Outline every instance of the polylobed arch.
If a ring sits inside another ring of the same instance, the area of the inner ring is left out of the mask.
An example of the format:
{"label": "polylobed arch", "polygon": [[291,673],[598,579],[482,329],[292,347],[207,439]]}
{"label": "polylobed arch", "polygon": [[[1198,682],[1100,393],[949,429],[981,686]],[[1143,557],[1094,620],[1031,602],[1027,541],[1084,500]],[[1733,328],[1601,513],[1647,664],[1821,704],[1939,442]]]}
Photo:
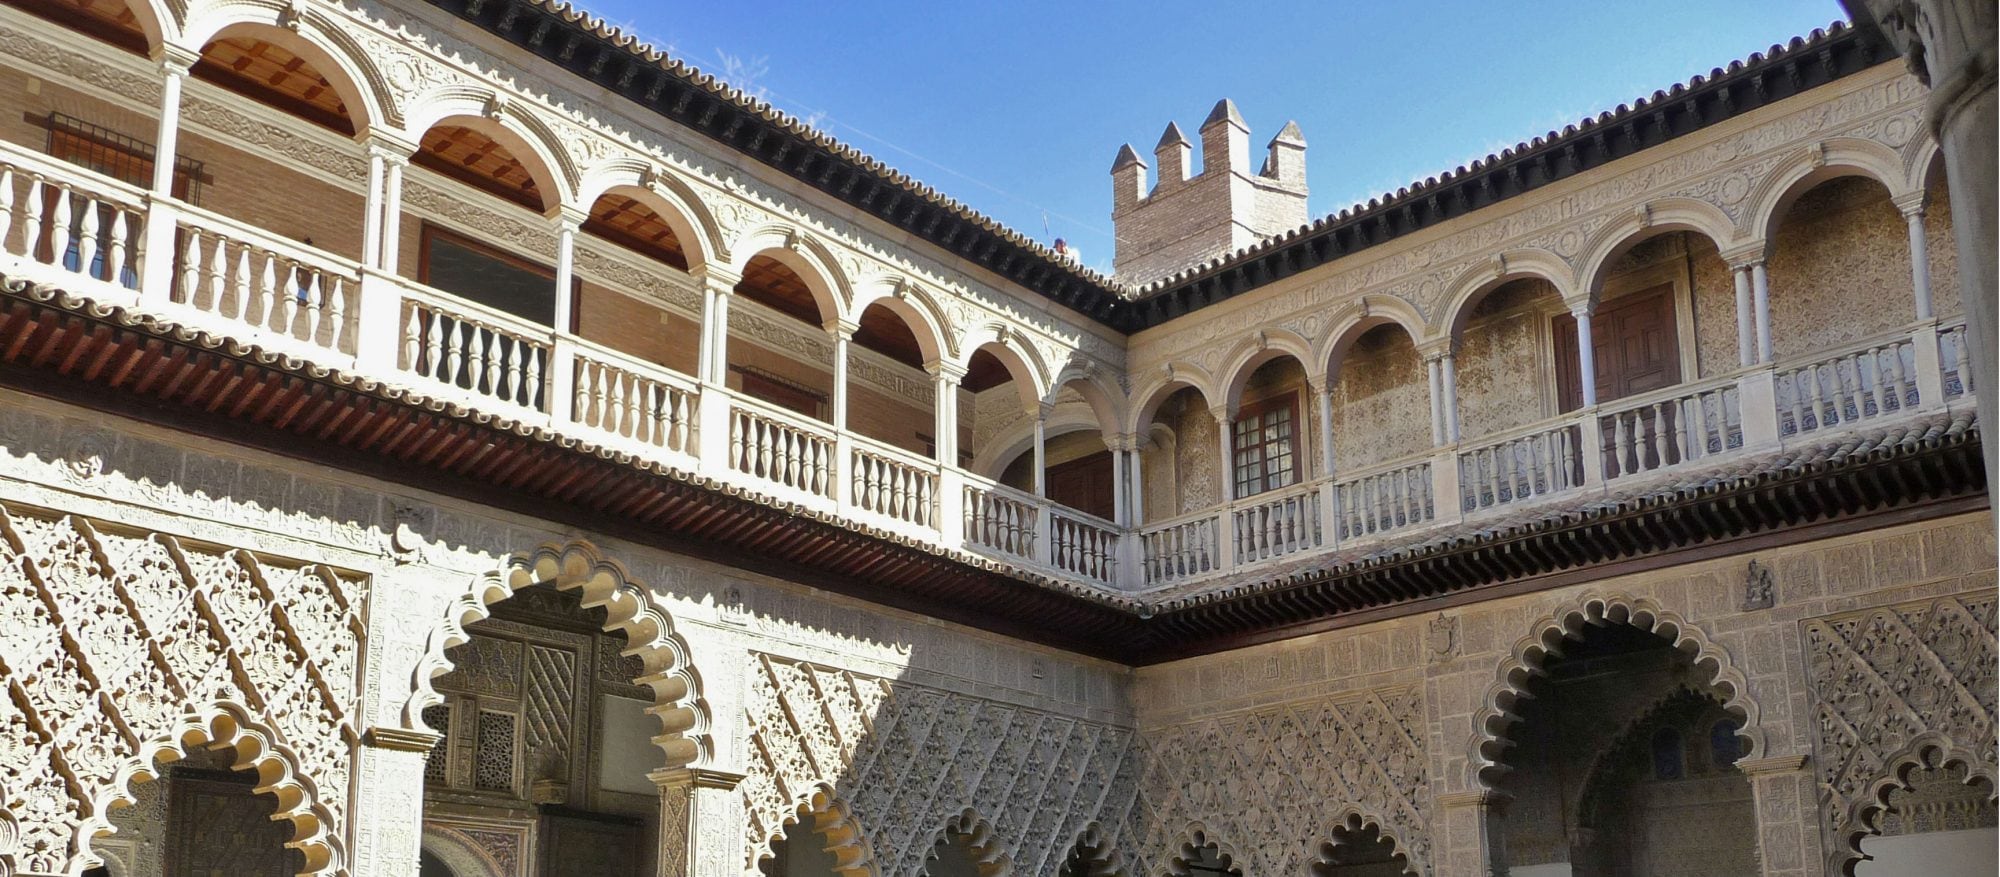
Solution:
{"label": "polylobed arch", "polygon": [[916,339],[923,363],[947,362],[956,357],[957,352],[951,341],[948,325],[931,294],[903,277],[879,277],[856,285],[854,297],[850,310],[856,320],[861,320],[870,307],[880,306],[900,319]]}
{"label": "polylobed arch", "polygon": [[723,244],[720,231],[700,200],[684,182],[673,176],[644,165],[621,163],[595,169],[583,178],[578,191],[578,203],[583,210],[590,211],[605,197],[626,197],[646,207],[671,230],[686,264],[684,271],[696,271],[716,260]]}
{"label": "polylobed arch", "polygon": [[346,867],[344,846],[330,813],[320,802],[316,782],[299,769],[299,760],[272,729],[259,721],[251,710],[240,704],[218,700],[184,714],[169,733],[141,743],[137,753],[123,762],[77,829],[77,861],[86,865],[102,864],[91,850],[91,841],[116,830],[109,820],[111,810],[139,802],[133,786],[160,779],[155,765],[184,759],[190,748],[228,749],[232,754],[231,770],[252,772],[256,777],[255,793],[270,796],[278,803],[271,819],[291,823],[293,837],[286,845],[301,852],[304,862],[300,875],[336,874]]}
{"label": "polylobed arch", "polygon": [[239,36],[273,44],[299,57],[328,82],[341,99],[354,136],[359,139],[371,131],[393,126],[391,115],[396,99],[372,56],[343,27],[309,6],[295,8],[240,3],[211,8],[192,22],[178,41],[202,55],[217,41]]}
{"label": "polylobed arch", "polygon": [[661,721],[662,731],[653,741],[664,751],[668,768],[705,764],[715,755],[710,735],[711,717],[687,644],[651,588],[632,580],[622,565],[603,558],[591,543],[580,541],[545,544],[528,553],[511,556],[501,567],[474,580],[468,592],[451,601],[441,622],[429,633],[424,654],[414,671],[413,690],[403,709],[404,727],[430,731],[421,718],[424,709],[444,702],[432,681],[454,669],[448,650],[471,641],[466,626],[491,616],[490,606],[522,589],[544,583],[562,590],[580,590],[583,607],[606,609],[605,631],[624,634],[629,648],[641,657],[645,671],[635,682],[653,689],[656,703],[649,710]]}
{"label": "polylobed arch", "polygon": [[930,862],[935,861],[937,849],[956,838],[964,838],[972,867],[978,877],[1008,877],[1013,868],[1012,857],[1002,846],[999,838],[990,821],[979,814],[975,809],[969,807],[947,819],[944,825],[932,835],[930,844],[923,848],[923,869],[928,872]]}
{"label": "polylobed arch", "polygon": [[1331,379],[1338,374],[1340,364],[1357,340],[1369,331],[1384,325],[1394,325],[1402,329],[1413,345],[1426,336],[1427,323],[1418,311],[1401,298],[1382,294],[1368,294],[1336,311],[1329,322],[1332,327],[1314,350],[1309,362],[1314,364]]}
{"label": "polylobed arch", "polygon": [[546,213],[576,201],[574,195],[577,176],[561,141],[542,119],[513,100],[489,89],[467,86],[451,86],[424,93],[411,102],[406,128],[412,141],[419,141],[433,129],[446,125],[466,128],[491,139],[507,149],[535,180],[541,203],[539,210]]}
{"label": "polylobed arch", "polygon": [[1864,839],[1881,832],[1880,820],[1891,808],[1890,796],[1894,791],[1911,789],[1911,774],[1919,770],[1963,767],[1967,784],[1982,781],[1991,786],[1998,785],[1991,761],[1974,752],[1967,751],[1948,736],[1938,732],[1927,732],[1912,739],[1894,754],[1886,758],[1878,775],[1843,811],[1832,814],[1836,834],[1827,864],[1829,873],[1852,877],[1856,866],[1867,857],[1860,847]]}
{"label": "polylobed arch", "polygon": [[1484,788],[1495,789],[1509,768],[1501,762],[1506,749],[1512,747],[1511,727],[1518,721],[1517,706],[1534,696],[1527,690],[1532,679],[1545,674],[1548,658],[1562,654],[1564,642],[1581,633],[1586,627],[1625,624],[1665,640],[1672,648],[1687,656],[1695,669],[1707,672],[1709,684],[1718,692],[1724,711],[1739,722],[1739,737],[1745,738],[1744,758],[1764,754],[1765,744],[1758,705],[1749,697],[1747,679],[1724,648],[1713,642],[1703,630],[1645,599],[1613,595],[1584,597],[1539,620],[1529,633],[1516,642],[1511,657],[1502,663],[1495,683],[1490,686],[1474,722],[1474,738],[1470,745],[1467,782]]}
{"label": "polylobed arch", "polygon": [[754,872],[776,857],[777,844],[802,828],[827,840],[826,850],[834,859],[833,871],[840,877],[880,877],[880,867],[872,852],[869,833],[865,831],[846,800],[827,783],[817,783],[800,796],[781,825],[777,834],[759,839],[749,867]]}
{"label": "polylobed arch", "polygon": [[1239,343],[1224,362],[1229,363],[1222,372],[1226,377],[1223,385],[1222,400],[1227,409],[1233,413],[1240,407],[1242,395],[1251,377],[1263,366],[1286,357],[1294,359],[1310,379],[1315,373],[1314,365],[1317,361],[1308,341],[1294,332],[1281,329],[1261,331],[1253,338]]}
{"label": "polylobed arch", "polygon": [[1676,197],[1650,201],[1634,214],[1611,224],[1592,238],[1580,263],[1578,275],[1582,280],[1581,288],[1567,298],[1584,297],[1593,310],[1600,300],[1604,283],[1617,260],[1641,244],[1658,236],[1679,232],[1689,232],[1705,237],[1723,253],[1742,245],[1732,221],[1721,209],[1705,201]]}
{"label": "polylobed arch", "polygon": [[1443,299],[1445,304],[1418,342],[1461,338],[1470,316],[1480,302],[1492,291],[1517,280],[1538,279],[1548,282],[1566,299],[1572,297],[1578,285],[1569,264],[1556,254],[1541,249],[1513,249],[1496,255],[1490,261],[1468,268],[1448,288]]}
{"label": "polylobed arch", "polygon": [[1892,200],[1922,192],[1921,181],[1912,182],[1903,158],[1893,150],[1875,141],[1857,138],[1835,138],[1806,146],[1768,173],[1752,192],[1748,211],[1738,237],[1743,241],[1764,241],[1768,257],[1779,224],[1799,197],[1820,184],[1843,177],[1858,176],[1870,179],[1884,188]]}
{"label": "polylobed arch", "polygon": [[1205,847],[1214,851],[1224,872],[1233,870],[1237,861],[1246,860],[1232,844],[1215,836],[1199,820],[1190,823],[1181,833],[1179,842],[1173,848],[1172,854],[1163,858],[1153,877],[1192,877],[1189,866]]}
{"label": "polylobed arch", "polygon": [[1070,846],[1064,850],[1062,859],[1057,866],[1058,877],[1123,877],[1127,870],[1114,844],[1104,831],[1100,823],[1093,821],[1084,827]]}
{"label": "polylobed arch", "polygon": [[1398,834],[1384,820],[1349,805],[1336,812],[1315,836],[1318,842],[1310,869],[1312,877],[1328,877],[1332,868],[1342,864],[1334,861],[1336,849],[1351,842],[1342,839],[1342,835],[1360,834],[1372,828],[1381,842],[1388,844],[1393,855],[1404,864],[1404,874],[1421,876],[1425,874],[1423,867]]}

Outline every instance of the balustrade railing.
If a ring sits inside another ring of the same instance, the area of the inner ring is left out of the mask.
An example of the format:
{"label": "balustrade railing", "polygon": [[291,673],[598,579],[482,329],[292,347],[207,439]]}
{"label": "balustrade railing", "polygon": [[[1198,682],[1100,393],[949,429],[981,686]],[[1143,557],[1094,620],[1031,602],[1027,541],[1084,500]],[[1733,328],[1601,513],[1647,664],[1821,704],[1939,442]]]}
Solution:
{"label": "balustrade railing", "polygon": [[1080,512],[1056,506],[1049,511],[1051,565],[1062,571],[1102,584],[1112,584],[1116,582],[1117,547],[1123,531],[1117,525]]}
{"label": "balustrade railing", "polygon": [[1907,332],[1869,342],[1840,354],[1777,367],[1776,393],[1780,435],[1789,436],[1881,417],[1919,404],[1915,350]]}
{"label": "balustrade railing", "polygon": [[855,443],[850,453],[850,486],[853,505],[858,509],[922,527],[936,527],[938,479],[937,463],[907,451],[850,434],[849,440]]}
{"label": "balustrade railing", "polygon": [[564,341],[576,346],[569,415],[573,424],[634,446],[658,448],[684,454],[693,454],[698,388],[692,380],[588,342]]}
{"label": "balustrade railing", "polygon": [[548,372],[552,333],[549,329],[489,308],[432,291],[423,295],[406,295],[402,307],[400,369],[430,382],[433,388],[472,404],[499,403],[537,411],[546,410],[545,376]]}
{"label": "balustrade railing", "polygon": [[1322,543],[1319,492],[1316,482],[1297,485],[1275,492],[1239,500],[1234,504],[1230,516],[1235,561],[1240,564],[1256,562],[1316,548]]}
{"label": "balustrade railing", "polygon": [[656,454],[796,500],[1076,580],[1128,588],[1170,585],[1332,545],[1479,518],[1529,499],[1606,486],[1599,482],[1785,444],[1956,402],[1971,392],[1971,355],[1963,322],[1918,325],[1788,361],[1620,400],[1469,442],[1139,527],[1120,526],[751,398],[694,380],[611,349],[389,274],[362,271],[355,263],[219,215],[17,147],[0,143],[0,255],[10,273],[59,276],[84,293],[341,368],[408,385],[446,400],[492,409],[642,455]]}
{"label": "balustrade railing", "polygon": [[1462,510],[1468,512],[1495,507],[1567,490],[1584,483],[1583,462],[1580,452],[1581,432],[1573,414],[1509,431],[1458,454]]}
{"label": "balustrade railing", "polygon": [[1599,409],[1600,453],[1606,479],[1662,468],[1742,448],[1744,440],[1740,396],[1734,377],[1682,386],[1608,403]]}
{"label": "balustrade railing", "polygon": [[1037,561],[1040,507],[1046,504],[1043,500],[984,479],[966,475],[963,491],[963,539],[969,546],[994,552],[1018,560]]}
{"label": "balustrade railing", "polygon": [[1339,478],[1334,484],[1335,538],[1343,542],[1420,526],[1435,519],[1436,513],[1430,460],[1426,457],[1416,461],[1395,461],[1359,474]]}
{"label": "balustrade railing", "polygon": [[1194,578],[1219,570],[1219,547],[1217,541],[1219,514],[1212,511],[1145,527],[1138,532],[1141,543],[1140,561],[1146,586],[1163,585]]}
{"label": "balustrade railing", "polygon": [[250,330],[250,340],[267,341],[278,339],[296,349],[323,349],[351,355],[355,351],[360,274],[358,265],[330,258],[239,223],[184,206],[177,230],[178,248],[175,254],[173,301],[221,325]]}
{"label": "balustrade railing", "polygon": [[146,237],[145,195],[141,190],[114,179],[42,156],[8,149],[0,156],[0,240],[7,254],[29,264],[132,290],[138,287]]}
{"label": "balustrade railing", "polygon": [[830,426],[732,392],[727,398],[731,408],[728,462],[732,470],[816,497],[832,499],[837,472],[834,435]]}

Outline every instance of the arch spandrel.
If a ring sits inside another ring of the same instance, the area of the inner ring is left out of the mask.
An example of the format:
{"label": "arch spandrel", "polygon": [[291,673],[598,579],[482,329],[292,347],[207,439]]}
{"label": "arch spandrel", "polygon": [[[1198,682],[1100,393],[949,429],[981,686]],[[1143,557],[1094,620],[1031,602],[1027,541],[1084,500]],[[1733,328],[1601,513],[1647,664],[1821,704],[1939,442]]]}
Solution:
{"label": "arch spandrel", "polygon": [[661,733],[653,739],[664,752],[668,768],[707,765],[715,756],[710,713],[688,645],[652,589],[631,579],[622,564],[602,558],[595,546],[585,541],[547,544],[508,559],[500,568],[476,578],[467,592],[450,601],[444,617],[428,636],[424,654],[414,671],[414,689],[403,708],[402,721],[408,729],[429,730],[422,720],[423,709],[444,702],[432,683],[454,667],[448,650],[471,641],[466,626],[491,616],[490,606],[525,588],[545,583],[562,590],[580,590],[585,608],[603,608],[607,614],[604,630],[625,635],[629,649],[643,660],[644,672],[637,682],[654,690],[656,703],[649,711],[661,721]]}

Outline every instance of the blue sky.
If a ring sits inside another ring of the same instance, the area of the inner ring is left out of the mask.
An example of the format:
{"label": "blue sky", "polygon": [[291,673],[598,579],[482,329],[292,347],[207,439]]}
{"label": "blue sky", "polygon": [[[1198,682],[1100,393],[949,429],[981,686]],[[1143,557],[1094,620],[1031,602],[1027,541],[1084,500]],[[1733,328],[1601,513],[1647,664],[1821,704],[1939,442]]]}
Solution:
{"label": "blue sky", "polygon": [[706,71],[762,94],[764,99],[1034,238],[1067,237],[1093,266],[1108,271],[1112,253],[1109,168],[1118,145],[1130,141],[1147,158],[1167,121],[1176,119],[1190,134],[1218,98],[1233,97],[1249,125],[1255,156],[1288,118],[1299,121],[1307,141],[1311,215],[1324,215],[1668,86],[1845,17],[1836,0],[1680,0],[1676,2],[1310,2],[1258,3],[858,2],[660,3],[656,0],[582,0],[581,5]]}

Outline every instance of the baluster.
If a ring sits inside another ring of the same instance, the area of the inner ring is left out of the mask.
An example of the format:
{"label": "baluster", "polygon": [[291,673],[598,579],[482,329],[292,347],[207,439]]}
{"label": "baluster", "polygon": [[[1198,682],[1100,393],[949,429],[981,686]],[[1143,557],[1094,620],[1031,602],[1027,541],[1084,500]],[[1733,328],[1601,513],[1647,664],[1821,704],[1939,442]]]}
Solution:
{"label": "baluster", "polygon": [[433,311],[432,316],[438,335],[437,346],[442,355],[442,370],[436,377],[440,382],[457,385],[461,375],[469,373],[468,351],[464,342],[465,322],[445,317],[441,311]]}
{"label": "baluster", "polygon": [[1805,369],[1793,371],[1790,376],[1792,398],[1790,406],[1794,424],[1793,433],[1805,433],[1808,429],[1805,419],[1806,391],[1803,385]]}
{"label": "baluster", "polygon": [[0,246],[4,246],[8,234],[11,230],[15,204],[15,190],[12,166],[0,166]]}
{"label": "baluster", "polygon": [[1912,404],[1910,397],[1913,389],[1910,385],[1908,371],[1905,366],[1903,353],[1914,348],[1900,343],[1893,350],[1888,370],[1889,380],[1892,387],[1892,396],[1898,411]]}
{"label": "baluster", "polygon": [[[114,209],[110,233],[109,250],[106,268],[106,281],[121,285],[128,256],[128,248],[130,229],[126,210],[120,207]],[[5,240],[7,211],[0,208],[0,240]],[[4,178],[4,174],[0,174],[0,189],[8,188]]]}
{"label": "baluster", "polygon": [[80,219],[80,233],[77,243],[79,257],[77,272],[95,279],[92,267],[98,252],[99,215],[95,199],[79,195],[82,205],[82,215]]}
{"label": "baluster", "polygon": [[299,274],[302,279],[299,310],[304,316],[304,339],[315,346],[319,345],[320,332],[326,307],[325,286],[338,280],[332,276],[302,269]]}
{"label": "baluster", "polygon": [[33,261],[40,261],[39,251],[47,230],[43,220],[43,204],[45,197],[45,184],[41,176],[33,176],[30,181],[25,205],[24,242],[23,256]]}
{"label": "baluster", "polygon": [[71,241],[70,223],[72,219],[71,188],[66,184],[59,184],[55,191],[55,208],[51,226],[52,239],[50,264],[63,267]]}
{"label": "baluster", "polygon": [[1953,334],[1955,351],[1954,356],[1954,369],[1959,378],[1960,383],[1964,393],[1969,394],[1974,392],[1973,378],[1967,341],[1967,333],[1961,329]]}

